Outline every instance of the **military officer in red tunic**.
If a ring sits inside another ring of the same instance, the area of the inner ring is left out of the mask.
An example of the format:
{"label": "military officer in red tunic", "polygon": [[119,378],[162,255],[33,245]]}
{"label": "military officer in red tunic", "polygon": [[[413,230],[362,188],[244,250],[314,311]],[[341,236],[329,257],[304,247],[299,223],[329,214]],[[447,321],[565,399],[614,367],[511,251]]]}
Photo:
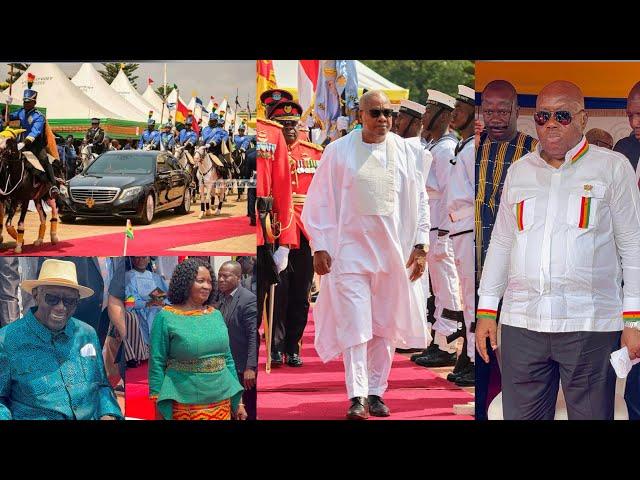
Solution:
{"label": "military officer in red tunic", "polygon": [[309,295],[313,278],[313,262],[307,234],[301,220],[301,214],[307,192],[323,150],[321,146],[302,140],[299,130],[299,123],[303,108],[298,104],[289,100],[282,100],[267,110],[269,118],[281,124],[287,146],[292,192],[292,200],[295,218],[293,228],[295,238],[288,255],[288,267],[280,273],[280,281],[276,289],[273,328],[273,342],[271,364],[275,366],[285,363],[293,367],[300,367],[303,363],[299,353],[299,344],[306,326],[309,308]]}
{"label": "military officer in red tunic", "polygon": [[[289,247],[297,244],[292,199],[292,187],[287,145],[284,138],[282,125],[271,120],[258,118],[256,128],[256,163],[257,167],[256,208],[258,221],[257,230],[257,265],[260,273],[258,281],[258,308],[263,311],[270,286],[279,281],[278,273],[286,268],[288,259]],[[273,89],[266,91],[261,95],[260,100],[267,108],[284,99],[293,98],[287,91]],[[260,313],[258,322],[259,326],[263,317]]]}

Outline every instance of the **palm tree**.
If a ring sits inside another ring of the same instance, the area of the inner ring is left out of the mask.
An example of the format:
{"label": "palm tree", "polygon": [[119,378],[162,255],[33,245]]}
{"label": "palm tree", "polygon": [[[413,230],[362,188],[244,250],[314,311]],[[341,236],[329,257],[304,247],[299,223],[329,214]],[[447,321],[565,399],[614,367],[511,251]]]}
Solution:
{"label": "palm tree", "polygon": [[12,77],[10,68],[6,79],[6,83],[13,83],[29,68],[30,64],[18,63],[9,63],[9,68],[13,67],[13,75]]}

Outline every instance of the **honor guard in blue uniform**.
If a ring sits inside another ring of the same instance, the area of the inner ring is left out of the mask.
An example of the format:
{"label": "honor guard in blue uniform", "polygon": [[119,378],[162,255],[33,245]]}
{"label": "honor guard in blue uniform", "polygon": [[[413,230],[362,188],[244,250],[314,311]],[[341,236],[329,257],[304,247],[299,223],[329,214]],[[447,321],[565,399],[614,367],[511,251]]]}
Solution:
{"label": "honor guard in blue uniform", "polygon": [[152,144],[154,149],[159,149],[160,141],[160,136],[159,132],[155,130],[155,120],[150,118],[147,123],[148,127],[143,133],[140,138],[138,146],[139,149],[142,149],[145,145]]}
{"label": "honor guard in blue uniform", "polygon": [[210,144],[217,143],[216,136],[216,132],[219,118],[217,114],[212,112],[209,116],[208,126],[205,127],[202,131],[200,139],[204,145]]}
{"label": "honor guard in blue uniform", "polygon": [[233,140],[235,145],[235,148],[241,150],[245,151],[250,147],[251,141],[256,138],[253,136],[245,135],[245,130],[246,128],[244,124],[241,124],[238,129],[238,135],[234,136]]}
{"label": "honor guard in blue uniform", "polygon": [[85,139],[88,144],[93,144],[93,148],[92,152],[100,155],[104,150],[104,144],[105,134],[104,130],[100,126],[100,118],[91,118],[91,128],[88,129],[85,135]]}
{"label": "honor guard in blue uniform", "polygon": [[171,130],[172,126],[171,122],[168,122],[163,125],[163,131],[160,135],[160,139],[162,148],[166,151],[173,151],[175,144],[175,139],[173,134]]}
{"label": "honor guard in blue uniform", "polygon": [[30,89],[25,89],[23,95],[23,108],[9,115],[9,121],[19,120],[21,128],[25,129],[23,141],[18,144],[18,151],[25,150],[32,152],[39,160],[45,171],[45,178],[52,186],[50,190],[50,195],[53,196],[60,192],[57,187],[57,183],[64,183],[64,181],[55,177],[52,166],[47,156],[45,132],[46,122],[44,115],[35,109],[37,97],[37,91]]}
{"label": "honor guard in blue uniform", "polygon": [[180,132],[178,141],[180,145],[184,146],[188,143],[194,146],[197,144],[198,137],[196,133],[192,129],[192,124],[193,120],[192,117],[188,117],[185,122],[185,127]]}

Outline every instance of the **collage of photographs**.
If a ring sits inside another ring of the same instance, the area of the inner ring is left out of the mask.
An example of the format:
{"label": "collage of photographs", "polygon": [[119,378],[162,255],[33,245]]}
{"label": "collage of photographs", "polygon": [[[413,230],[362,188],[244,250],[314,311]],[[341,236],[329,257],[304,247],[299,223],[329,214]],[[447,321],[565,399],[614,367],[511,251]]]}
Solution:
{"label": "collage of photographs", "polygon": [[235,60],[148,62],[117,60],[110,63],[0,63],[0,420],[635,420],[640,417],[640,263],[640,62],[417,60]]}

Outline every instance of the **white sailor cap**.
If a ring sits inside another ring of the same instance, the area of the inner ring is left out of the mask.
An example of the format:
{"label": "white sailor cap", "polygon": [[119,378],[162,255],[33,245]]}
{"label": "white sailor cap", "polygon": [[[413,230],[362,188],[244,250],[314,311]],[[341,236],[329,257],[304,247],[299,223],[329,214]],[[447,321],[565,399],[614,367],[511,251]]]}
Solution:
{"label": "white sailor cap", "polygon": [[475,106],[475,91],[471,88],[464,85],[458,85],[458,100],[468,103]]}
{"label": "white sailor cap", "polygon": [[421,119],[426,110],[425,106],[413,101],[403,99],[400,103],[399,111],[409,115]]}
{"label": "white sailor cap", "polygon": [[428,96],[427,103],[435,104],[441,106],[448,108],[449,110],[453,110],[455,107],[455,99],[452,97],[442,92],[435,90],[429,89],[427,90]]}

